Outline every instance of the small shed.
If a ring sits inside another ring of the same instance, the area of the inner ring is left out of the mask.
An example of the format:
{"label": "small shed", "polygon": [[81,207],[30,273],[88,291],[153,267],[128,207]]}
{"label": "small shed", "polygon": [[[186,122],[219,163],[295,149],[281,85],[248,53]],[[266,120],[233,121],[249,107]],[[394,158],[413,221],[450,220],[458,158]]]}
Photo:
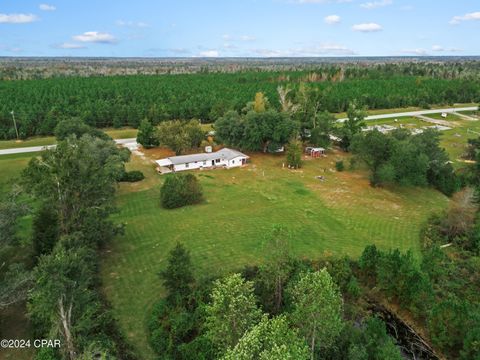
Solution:
{"label": "small shed", "polygon": [[308,147],[305,149],[305,153],[310,156],[314,158],[317,158],[324,155],[325,153],[325,149],[321,147]]}

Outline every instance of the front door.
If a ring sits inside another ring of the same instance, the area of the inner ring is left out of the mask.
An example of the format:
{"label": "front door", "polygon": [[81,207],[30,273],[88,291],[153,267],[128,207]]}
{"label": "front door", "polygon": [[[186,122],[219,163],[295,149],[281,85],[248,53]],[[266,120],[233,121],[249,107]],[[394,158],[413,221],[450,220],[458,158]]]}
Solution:
{"label": "front door", "polygon": [[212,167],[213,166],[215,166],[215,163],[213,159],[211,162]]}

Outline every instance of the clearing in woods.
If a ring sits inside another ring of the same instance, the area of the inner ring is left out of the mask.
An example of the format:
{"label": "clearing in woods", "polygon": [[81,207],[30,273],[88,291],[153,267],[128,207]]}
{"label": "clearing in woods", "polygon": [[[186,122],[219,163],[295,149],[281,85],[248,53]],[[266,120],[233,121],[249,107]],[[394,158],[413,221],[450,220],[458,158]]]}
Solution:
{"label": "clearing in woods", "polygon": [[[261,262],[265,254],[264,245],[265,237],[275,224],[281,224],[293,230],[295,235],[291,245],[295,255],[306,258],[349,255],[357,257],[366,245],[374,243],[382,249],[397,248],[404,250],[411,248],[418,254],[418,234],[422,224],[432,212],[445,208],[449,200],[437,191],[423,188],[370,188],[366,171],[334,172],[335,160],[342,158],[348,163],[347,155],[335,152],[324,158],[306,161],[304,168],[294,171],[282,168],[283,156],[251,154],[251,162],[247,167],[227,170],[195,171],[204,189],[205,203],[174,210],[163,210],[159,204],[159,189],[164,177],[157,175],[149,160],[134,157],[128,168],[141,170],[147,175],[143,183],[121,184],[117,204],[120,210],[115,219],[126,224],[125,235],[116,239],[105,252],[102,272],[104,289],[124,332],[142,358],[149,359],[155,356],[148,347],[145,321],[149,309],[162,295],[162,288],[158,273],[164,266],[169,251],[178,240],[190,248],[197,276],[217,275]],[[325,176],[324,182],[316,179],[318,175]]]}

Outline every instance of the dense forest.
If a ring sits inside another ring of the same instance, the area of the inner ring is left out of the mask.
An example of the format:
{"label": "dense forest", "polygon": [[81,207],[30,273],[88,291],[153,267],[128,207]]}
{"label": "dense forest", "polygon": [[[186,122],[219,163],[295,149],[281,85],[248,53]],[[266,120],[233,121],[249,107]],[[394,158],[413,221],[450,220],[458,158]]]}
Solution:
{"label": "dense forest", "polygon": [[[40,79],[55,77],[84,76],[147,75],[196,73],[203,72],[234,73],[242,71],[289,71],[316,70],[320,68],[341,67],[356,67],[360,68],[381,66],[386,64],[404,68],[403,73],[407,74],[426,74],[451,77],[456,76],[467,77],[471,75],[471,70],[479,67],[476,56],[423,56],[419,57],[399,56],[397,57],[309,57],[239,58],[163,58],[151,58],[65,57],[0,57],[0,80]],[[455,65],[453,72],[451,65]]]}
{"label": "dense forest", "polygon": [[245,103],[250,100],[260,91],[266,95],[273,107],[280,108],[277,86],[299,87],[302,83],[321,90],[321,110],[332,112],[341,112],[346,110],[350,101],[354,99],[371,109],[391,108],[411,106],[427,107],[432,104],[470,103],[480,101],[480,86],[478,64],[465,62],[446,64],[434,66],[430,64],[387,64],[371,66],[359,65],[338,66],[334,65],[320,67],[315,70],[289,71],[259,71],[251,70],[234,73],[204,72],[188,74],[148,76],[144,75],[100,77],[68,77],[32,80],[0,81],[0,139],[15,138],[12,115],[13,110],[18,124],[20,137],[51,134],[58,121],[64,118],[77,117],[94,127],[106,127],[137,126],[145,117],[155,125],[166,119],[199,119],[203,122],[213,122],[230,110],[242,111]]}

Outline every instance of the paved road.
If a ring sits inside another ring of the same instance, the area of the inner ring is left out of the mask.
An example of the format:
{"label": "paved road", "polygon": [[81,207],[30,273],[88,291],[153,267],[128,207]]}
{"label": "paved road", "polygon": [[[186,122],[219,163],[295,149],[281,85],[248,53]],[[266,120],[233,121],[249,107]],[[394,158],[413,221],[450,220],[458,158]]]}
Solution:
{"label": "paved road", "polygon": [[[418,111],[404,112],[388,114],[382,114],[369,116],[364,119],[366,120],[375,120],[391,118],[408,117],[424,115],[443,113],[444,112],[449,113],[453,113],[461,111],[474,111],[478,110],[478,106],[474,106],[474,107],[452,108],[437,109],[429,110],[422,110]],[[348,119],[344,118],[337,121],[342,123]]]}
{"label": "paved road", "polygon": [[[0,150],[0,155],[5,155],[16,154],[27,153],[45,151],[43,150],[54,148],[57,146],[55,145],[48,145],[46,146],[38,146],[28,147],[12,148],[8,149]],[[136,138],[130,138],[126,139],[118,139],[114,140],[116,143],[121,145],[130,144],[136,143]]]}

